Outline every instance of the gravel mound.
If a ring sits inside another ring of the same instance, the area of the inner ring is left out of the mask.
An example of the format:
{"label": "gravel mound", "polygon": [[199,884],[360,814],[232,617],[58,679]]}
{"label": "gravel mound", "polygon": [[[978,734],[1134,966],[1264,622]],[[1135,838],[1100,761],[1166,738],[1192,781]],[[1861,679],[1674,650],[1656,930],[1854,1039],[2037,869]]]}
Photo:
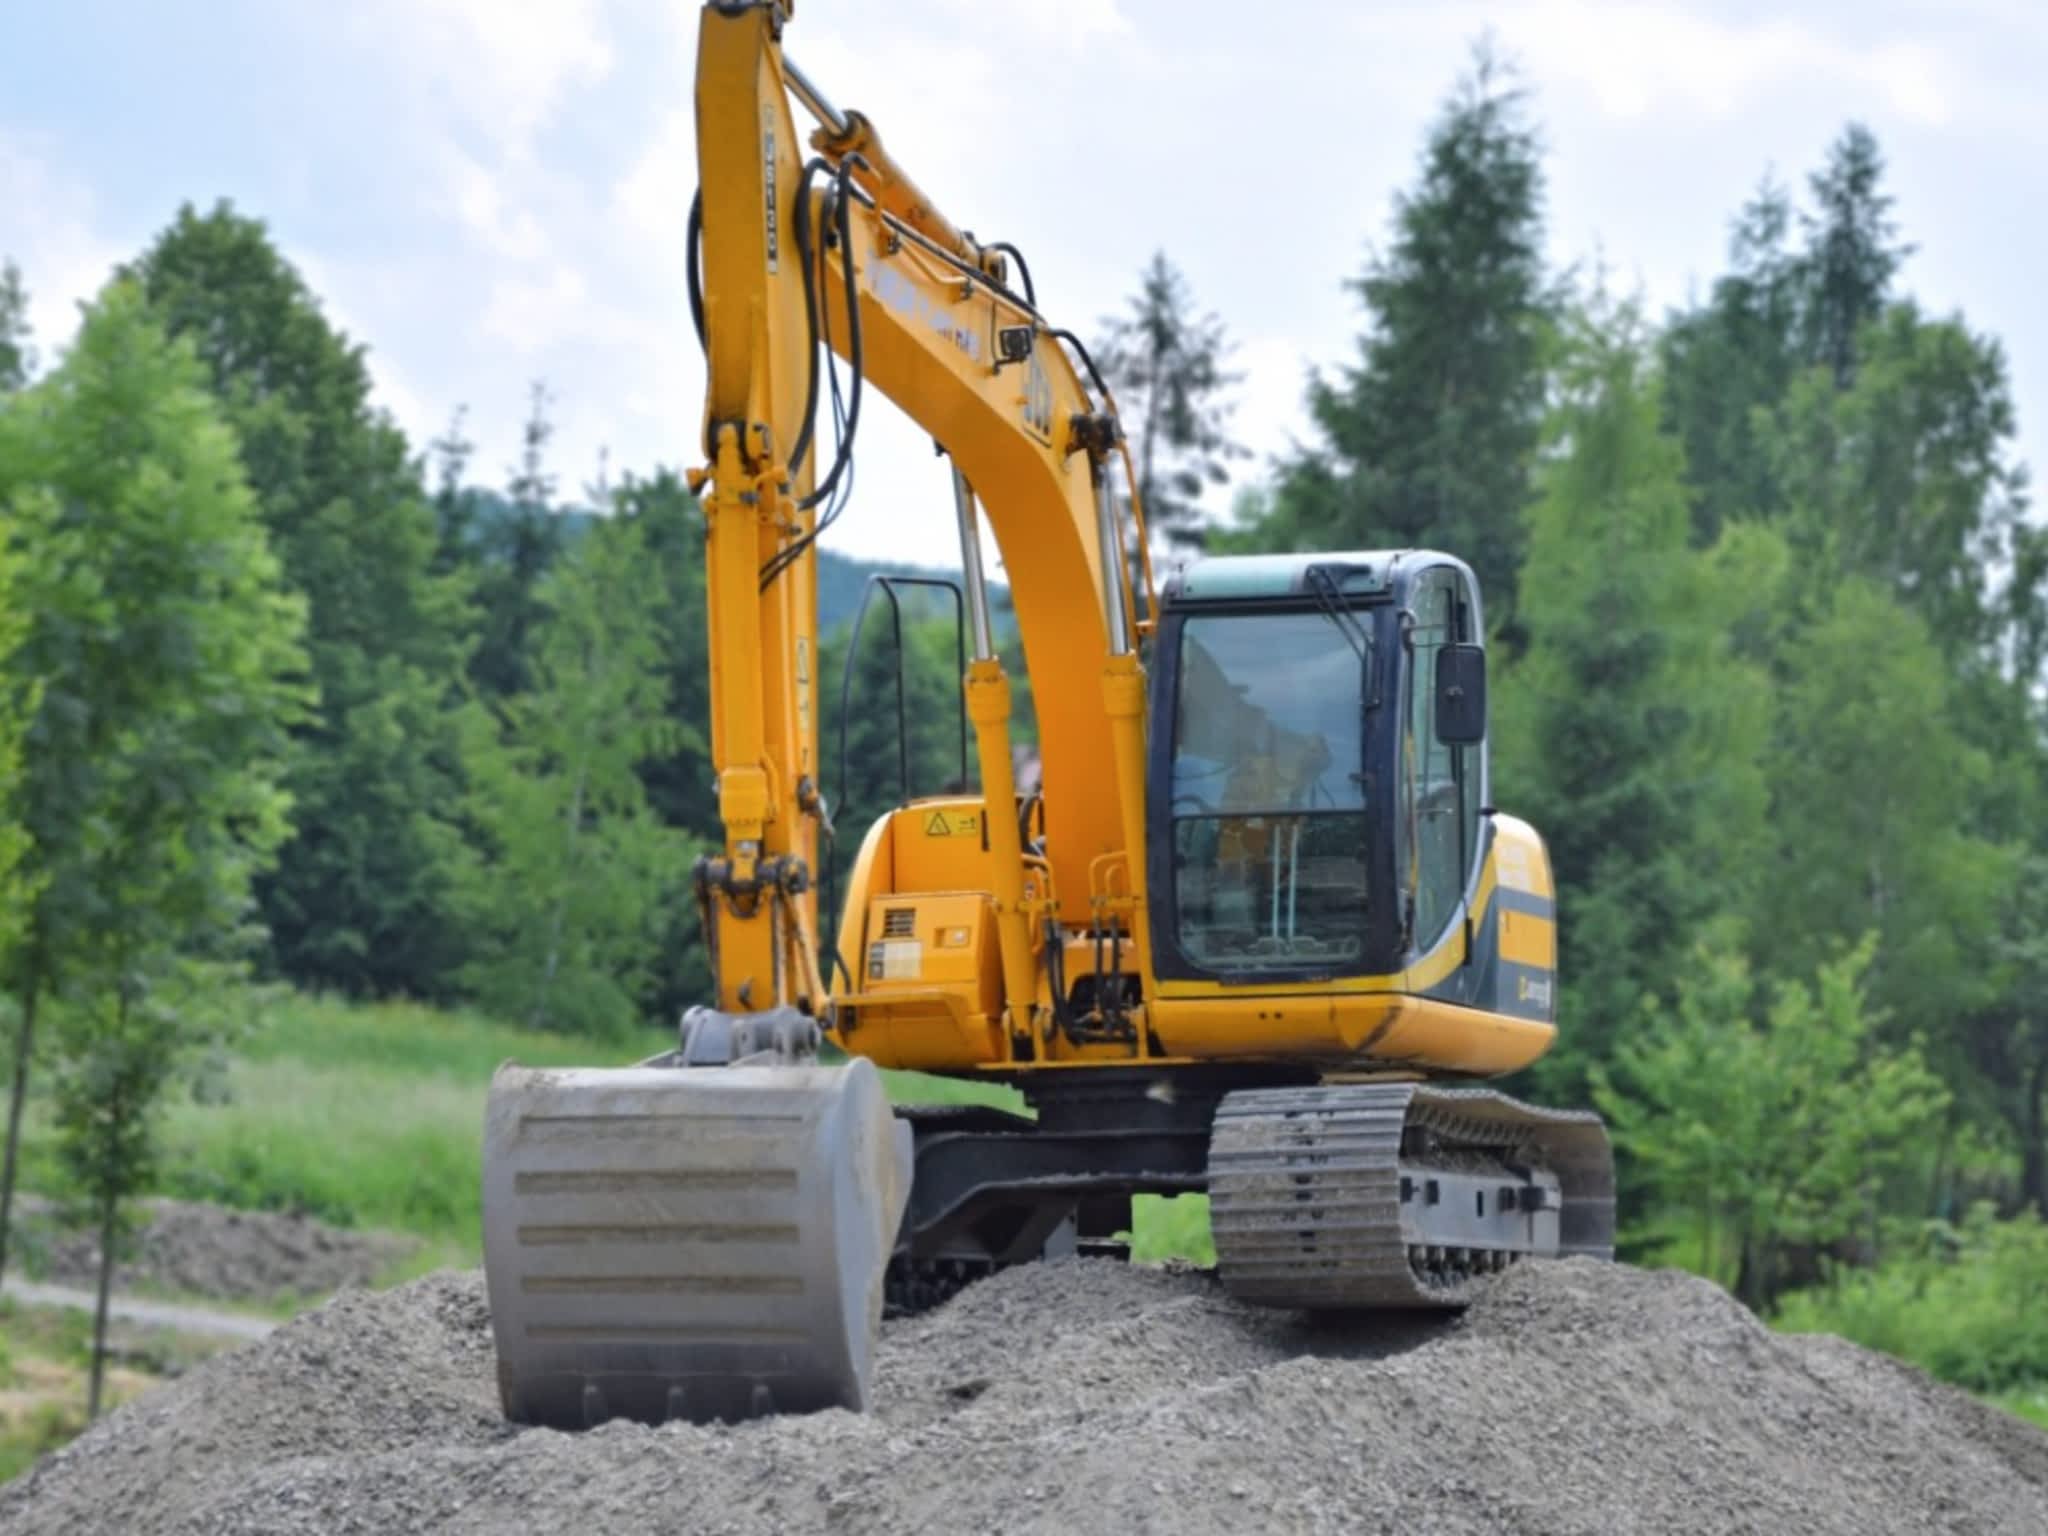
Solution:
{"label": "gravel mound", "polygon": [[[160,1199],[147,1202],[147,1220],[128,1259],[116,1267],[115,1289],[166,1291],[231,1300],[266,1300],[281,1296],[325,1296],[350,1285],[367,1285],[417,1247],[413,1240],[397,1234],[336,1228],[302,1215],[232,1210],[207,1204]],[[40,1277],[56,1283],[93,1287],[99,1278],[97,1233],[59,1228],[48,1201],[23,1201]]]}
{"label": "gravel mound", "polygon": [[484,1292],[478,1275],[441,1274],[383,1295],[353,1293],[123,1409],[0,1495],[0,1530],[184,1533],[583,1530],[608,1532],[1267,1532],[2027,1532],[2048,1530],[2048,1437],[1899,1365],[1835,1340],[1778,1337],[1705,1281],[1583,1261],[1523,1265],[1500,1278],[1463,1317],[1322,1323],[1238,1307],[1206,1276],[1087,1260],[1019,1268],[968,1290],[939,1312],[886,1326],[874,1414],[831,1413],[727,1427],[609,1425],[585,1436],[509,1428],[499,1420]]}

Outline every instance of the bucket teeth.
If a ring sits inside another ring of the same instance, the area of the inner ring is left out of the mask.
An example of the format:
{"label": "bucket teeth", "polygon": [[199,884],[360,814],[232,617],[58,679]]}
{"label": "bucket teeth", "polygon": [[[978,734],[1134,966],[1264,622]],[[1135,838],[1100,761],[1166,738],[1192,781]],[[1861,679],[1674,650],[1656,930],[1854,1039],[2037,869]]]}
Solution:
{"label": "bucket teeth", "polygon": [[867,1404],[884,1271],[907,1197],[907,1127],[897,1126],[871,1063],[841,1065],[543,1071],[506,1066],[494,1078],[486,1114],[484,1192],[485,1263],[504,1412],[516,1421],[579,1429],[621,1417],[654,1424],[680,1419],[701,1422]]}

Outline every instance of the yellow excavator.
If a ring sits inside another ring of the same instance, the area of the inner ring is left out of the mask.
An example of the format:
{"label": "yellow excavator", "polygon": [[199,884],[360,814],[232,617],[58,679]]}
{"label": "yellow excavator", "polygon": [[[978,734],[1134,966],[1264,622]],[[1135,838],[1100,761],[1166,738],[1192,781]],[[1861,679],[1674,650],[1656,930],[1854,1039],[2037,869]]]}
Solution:
{"label": "yellow excavator", "polygon": [[[725,845],[694,872],[717,998],[686,1013],[675,1049],[632,1068],[498,1071],[487,1102],[483,1185],[486,1269],[504,1410],[513,1421],[579,1428],[612,1419],[712,1421],[869,1403],[875,1339],[885,1307],[914,1311],[1001,1267],[1067,1252],[1118,1252],[1138,1193],[1207,1192],[1221,1284],[1247,1302],[1309,1310],[1458,1307],[1487,1275],[1526,1255],[1612,1254],[1613,1160],[1596,1116],[1534,1108],[1468,1082],[1525,1067],[1555,1038],[1555,922],[1550,865],[1537,833],[1489,804],[1481,597],[1464,562],[1426,550],[1197,559],[1157,587],[1112,394],[1080,341],[1045,317],[1017,248],[975,240],[938,211],[859,112],[838,110],[783,49],[794,0],[709,0],[700,14],[695,93],[700,189],[689,220],[687,282],[709,373],[699,491],[706,523],[713,752]],[[841,507],[866,390],[882,391],[951,458],[978,792],[910,800],[864,831],[832,939],[819,929],[817,877],[831,822],[820,770],[814,544]],[[1020,796],[982,554],[983,519],[1002,555],[1036,708],[1042,787]],[[1014,1086],[1029,1108],[890,1108],[879,1067]],[[837,442],[818,430],[829,397]]]}

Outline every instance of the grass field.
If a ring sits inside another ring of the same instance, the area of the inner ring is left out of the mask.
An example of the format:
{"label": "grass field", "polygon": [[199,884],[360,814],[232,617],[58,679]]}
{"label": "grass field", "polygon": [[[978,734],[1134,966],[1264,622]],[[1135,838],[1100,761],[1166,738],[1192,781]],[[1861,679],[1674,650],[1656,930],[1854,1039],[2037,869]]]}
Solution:
{"label": "grass field", "polygon": [[[419,1235],[437,1248],[474,1252],[479,1238],[478,1191],[482,1102],[493,1068],[512,1057],[538,1066],[604,1060],[590,1042],[515,1030],[481,1017],[402,1004],[366,1006],[281,994],[264,1000],[259,1023],[200,1094],[177,1091],[165,1117],[163,1171],[155,1192],[242,1208],[299,1210],[339,1225],[390,1228]],[[26,1129],[25,1182],[32,1188],[54,1188],[54,1151],[45,1117],[33,1114]]]}
{"label": "grass field", "polygon": [[[201,1096],[180,1092],[166,1116],[163,1175],[155,1192],[245,1209],[300,1210],[337,1225],[387,1228],[417,1235],[426,1245],[405,1272],[476,1260],[480,1250],[480,1141],[484,1098],[494,1068],[512,1058],[533,1066],[624,1064],[661,1047],[659,1039],[619,1045],[521,1030],[482,1016],[405,1004],[367,1005],[278,993],[262,1000],[258,1023]],[[1141,1258],[1210,1257],[1205,1201],[1142,1200],[1135,1249]],[[1021,1097],[1003,1086],[891,1071],[884,1074],[892,1099],[902,1103],[982,1102],[1021,1109]],[[45,1117],[36,1113],[27,1128],[25,1181],[30,1188],[53,1188],[54,1151]]]}
{"label": "grass field", "polygon": [[[0,1301],[0,1484],[26,1470],[40,1455],[64,1445],[84,1430],[91,1355],[91,1321],[88,1314],[67,1309],[26,1306],[11,1298]],[[109,1407],[133,1399],[168,1373],[180,1371],[222,1347],[218,1342],[185,1339],[159,1331],[140,1332],[125,1328],[117,1330],[105,1381]]]}
{"label": "grass field", "polygon": [[1991,1396],[1989,1401],[2048,1431],[2048,1384]]}

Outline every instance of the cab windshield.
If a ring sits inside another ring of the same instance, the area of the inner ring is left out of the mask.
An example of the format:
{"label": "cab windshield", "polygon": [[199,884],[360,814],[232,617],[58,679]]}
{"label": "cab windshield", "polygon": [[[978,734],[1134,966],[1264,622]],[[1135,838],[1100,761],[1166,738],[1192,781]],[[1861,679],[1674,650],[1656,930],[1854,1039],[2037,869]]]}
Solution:
{"label": "cab windshield", "polygon": [[1311,611],[1190,616],[1182,625],[1171,781],[1172,848],[1179,944],[1190,960],[1209,970],[1340,969],[1363,951],[1367,887],[1362,721],[1366,658],[1332,615]]}

